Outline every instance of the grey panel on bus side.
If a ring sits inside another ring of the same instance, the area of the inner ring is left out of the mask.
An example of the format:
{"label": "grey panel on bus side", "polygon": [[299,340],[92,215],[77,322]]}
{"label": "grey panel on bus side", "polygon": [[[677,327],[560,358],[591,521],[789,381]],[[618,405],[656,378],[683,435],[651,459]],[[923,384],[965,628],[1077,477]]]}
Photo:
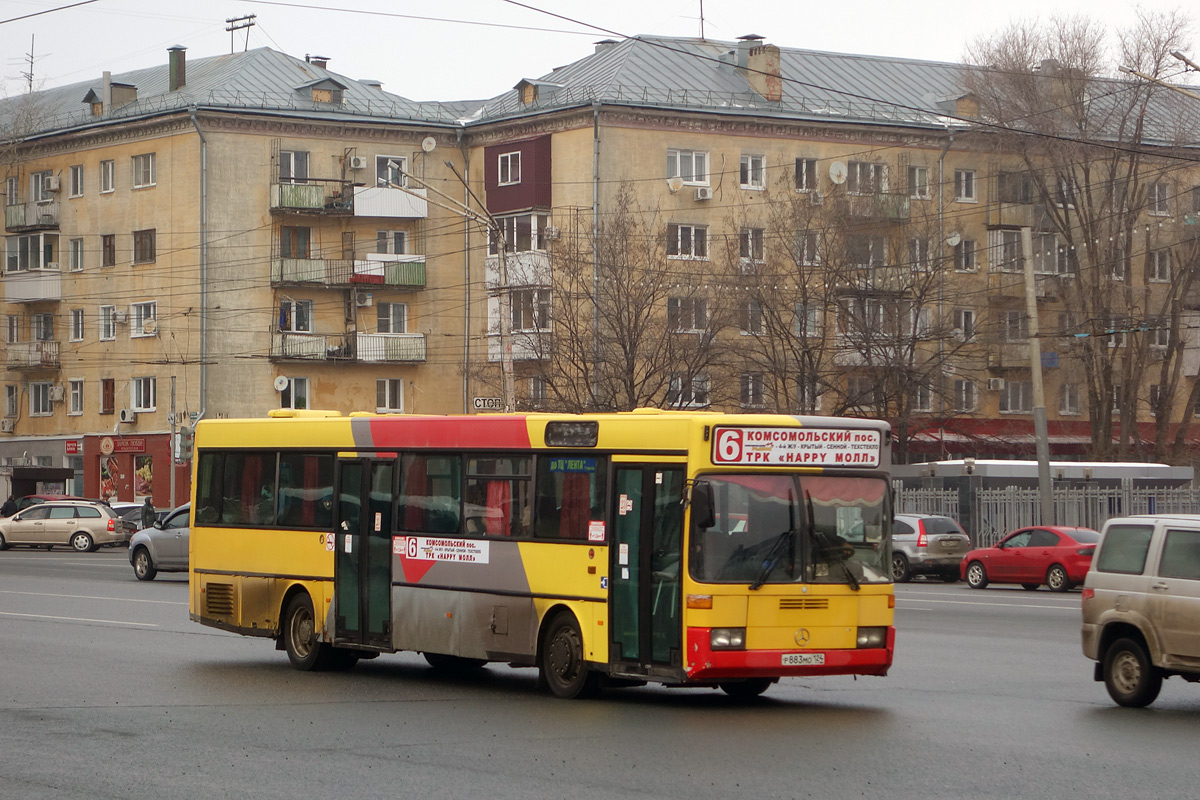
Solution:
{"label": "grey panel on bus side", "polygon": [[392,596],[393,646],[396,650],[410,650],[490,660],[509,661],[524,655],[531,661],[536,652],[537,612],[532,598],[396,585]]}

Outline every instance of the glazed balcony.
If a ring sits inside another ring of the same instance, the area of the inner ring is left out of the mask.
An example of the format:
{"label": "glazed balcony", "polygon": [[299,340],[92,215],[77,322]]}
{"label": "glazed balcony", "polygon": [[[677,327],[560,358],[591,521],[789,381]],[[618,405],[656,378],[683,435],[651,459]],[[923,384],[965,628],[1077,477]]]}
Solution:
{"label": "glazed balcony", "polygon": [[6,273],[4,279],[5,301],[12,303],[30,303],[62,301],[62,277],[56,263],[52,268],[20,271]]}

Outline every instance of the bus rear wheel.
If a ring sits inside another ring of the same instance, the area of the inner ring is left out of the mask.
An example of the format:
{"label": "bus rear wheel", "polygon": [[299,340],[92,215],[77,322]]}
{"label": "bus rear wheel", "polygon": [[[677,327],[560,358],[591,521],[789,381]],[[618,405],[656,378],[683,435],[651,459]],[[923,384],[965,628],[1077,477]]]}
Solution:
{"label": "bus rear wheel", "polygon": [[572,614],[560,613],[549,622],[542,647],[540,661],[540,676],[555,696],[565,699],[573,699],[593,694],[598,686],[598,675],[587,668],[583,655],[582,634]]}
{"label": "bus rear wheel", "polygon": [[285,648],[292,666],[298,670],[309,671],[325,669],[329,660],[329,648],[317,639],[314,609],[311,599],[307,593],[301,592],[293,597],[287,606],[282,633]]}

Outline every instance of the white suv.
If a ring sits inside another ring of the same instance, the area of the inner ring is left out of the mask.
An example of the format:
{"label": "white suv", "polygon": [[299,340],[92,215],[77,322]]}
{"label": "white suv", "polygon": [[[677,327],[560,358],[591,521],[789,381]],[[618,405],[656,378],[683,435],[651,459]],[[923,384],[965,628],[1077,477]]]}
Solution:
{"label": "white suv", "polygon": [[1095,661],[1095,679],[1104,681],[1112,699],[1122,706],[1143,707],[1155,701],[1164,678],[1177,675],[1190,682],[1200,681],[1200,515],[1118,517],[1106,523],[1082,593],[1082,645],[1084,654]]}

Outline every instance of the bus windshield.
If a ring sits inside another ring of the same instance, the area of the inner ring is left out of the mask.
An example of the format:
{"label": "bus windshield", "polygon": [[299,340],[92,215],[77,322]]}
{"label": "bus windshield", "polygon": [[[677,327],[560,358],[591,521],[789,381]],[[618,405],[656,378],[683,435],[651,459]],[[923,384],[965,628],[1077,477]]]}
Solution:
{"label": "bus windshield", "polygon": [[890,539],[885,521],[887,517],[888,487],[884,478],[770,474],[709,474],[697,479],[710,485],[713,499],[713,524],[706,528],[693,526],[689,550],[690,574],[694,580],[710,583],[745,583],[755,590],[766,584],[797,583],[844,583],[856,588],[859,584],[890,582]]}

